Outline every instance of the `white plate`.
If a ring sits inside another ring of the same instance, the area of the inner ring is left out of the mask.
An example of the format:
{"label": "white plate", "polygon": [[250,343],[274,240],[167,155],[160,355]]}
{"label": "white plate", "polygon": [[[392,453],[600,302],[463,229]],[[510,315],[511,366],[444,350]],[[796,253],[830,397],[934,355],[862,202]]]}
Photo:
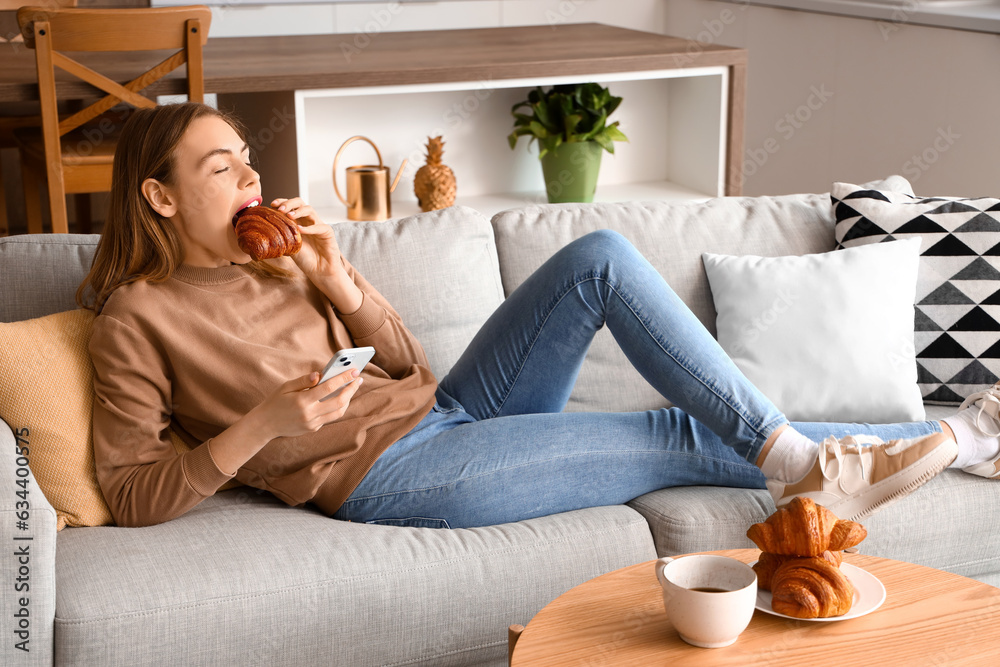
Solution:
{"label": "white plate", "polygon": [[758,589],[755,607],[759,610],[772,615],[795,620],[822,622],[842,621],[867,615],[880,607],[886,599],[886,590],[879,579],[865,570],[847,563],[842,563],[841,570],[851,582],[855,589],[855,595],[852,607],[846,614],[834,617],[818,618],[797,618],[773,611],[772,606],[772,592]]}

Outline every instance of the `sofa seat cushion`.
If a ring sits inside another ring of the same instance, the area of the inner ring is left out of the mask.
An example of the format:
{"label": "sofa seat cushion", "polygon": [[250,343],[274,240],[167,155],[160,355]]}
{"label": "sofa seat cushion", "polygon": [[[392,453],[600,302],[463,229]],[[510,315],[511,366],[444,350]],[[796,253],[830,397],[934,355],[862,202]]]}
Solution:
{"label": "sofa seat cushion", "polygon": [[938,405],[925,403],[926,420],[939,421],[947,417],[952,416],[958,412],[958,406],[952,405]]}
{"label": "sofa seat cushion", "polygon": [[59,534],[56,570],[56,663],[70,665],[131,664],[437,665],[503,663],[506,657],[507,627],[513,623],[526,624],[539,609],[566,590],[604,572],[656,558],[648,526],[641,516],[625,506],[593,508],[501,526],[453,530],[366,525],[332,520],[306,507],[289,507],[267,495],[245,488],[216,494],[176,520],[152,527],[68,529]]}
{"label": "sofa seat cushion", "polygon": [[[868,536],[857,548],[862,553],[929,566],[977,579],[993,585],[1000,585],[1000,517],[994,509],[1000,505],[1000,483],[949,468],[915,492],[877,512],[861,522],[867,528]],[[628,503],[649,521],[659,556],[729,548],[755,548],[745,533],[751,524],[765,520],[775,509],[767,491],[733,489],[717,487],[676,487],[647,494]]]}

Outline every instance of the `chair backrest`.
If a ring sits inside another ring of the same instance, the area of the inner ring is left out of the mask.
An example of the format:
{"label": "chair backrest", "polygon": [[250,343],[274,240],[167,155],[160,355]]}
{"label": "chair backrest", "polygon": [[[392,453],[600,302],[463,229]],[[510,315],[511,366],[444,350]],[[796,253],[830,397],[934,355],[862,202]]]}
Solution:
{"label": "chair backrest", "polygon": [[[190,100],[201,102],[205,98],[202,49],[207,40],[212,13],[206,6],[197,6],[145,9],[53,9],[45,7],[20,7],[17,15],[26,46],[35,49],[44,134],[48,136],[61,136],[92,120],[121,102],[138,107],[156,107],[155,101],[138,93],[183,64],[187,65],[187,92]],[[174,54],[124,84],[114,81],[60,52],[112,52],[175,50]],[[107,93],[105,97],[63,120],[58,120],[55,71],[57,67]]]}

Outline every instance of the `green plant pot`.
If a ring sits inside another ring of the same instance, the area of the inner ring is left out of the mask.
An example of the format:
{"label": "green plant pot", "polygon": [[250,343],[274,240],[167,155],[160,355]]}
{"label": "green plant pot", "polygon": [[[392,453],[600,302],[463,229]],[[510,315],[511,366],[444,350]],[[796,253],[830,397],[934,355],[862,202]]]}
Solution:
{"label": "green plant pot", "polygon": [[563,143],[554,150],[548,151],[541,161],[548,199],[549,203],[584,202],[592,202],[596,188],[603,149],[595,141]]}

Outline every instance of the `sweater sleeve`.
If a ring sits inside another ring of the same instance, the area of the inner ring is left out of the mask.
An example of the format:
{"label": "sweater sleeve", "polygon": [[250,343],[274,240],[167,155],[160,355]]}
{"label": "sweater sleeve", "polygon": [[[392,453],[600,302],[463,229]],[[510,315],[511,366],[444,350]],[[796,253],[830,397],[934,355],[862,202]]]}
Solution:
{"label": "sweater sleeve", "polygon": [[376,352],[373,362],[394,378],[398,379],[406,374],[413,364],[429,368],[429,363],[422,346],[389,303],[345,258],[343,261],[348,274],[364,295],[361,306],[354,313],[340,314],[340,318],[358,346],[373,346]]}
{"label": "sweater sleeve", "polygon": [[207,440],[184,454],[176,453],[167,431],[171,416],[171,386],[167,363],[155,344],[131,327],[109,316],[97,316],[89,348],[94,365],[95,398],[93,420],[93,438],[97,477],[116,524],[120,526],[146,526],[164,522],[181,515],[217,491],[219,487],[234,476],[221,471],[212,457]]}

